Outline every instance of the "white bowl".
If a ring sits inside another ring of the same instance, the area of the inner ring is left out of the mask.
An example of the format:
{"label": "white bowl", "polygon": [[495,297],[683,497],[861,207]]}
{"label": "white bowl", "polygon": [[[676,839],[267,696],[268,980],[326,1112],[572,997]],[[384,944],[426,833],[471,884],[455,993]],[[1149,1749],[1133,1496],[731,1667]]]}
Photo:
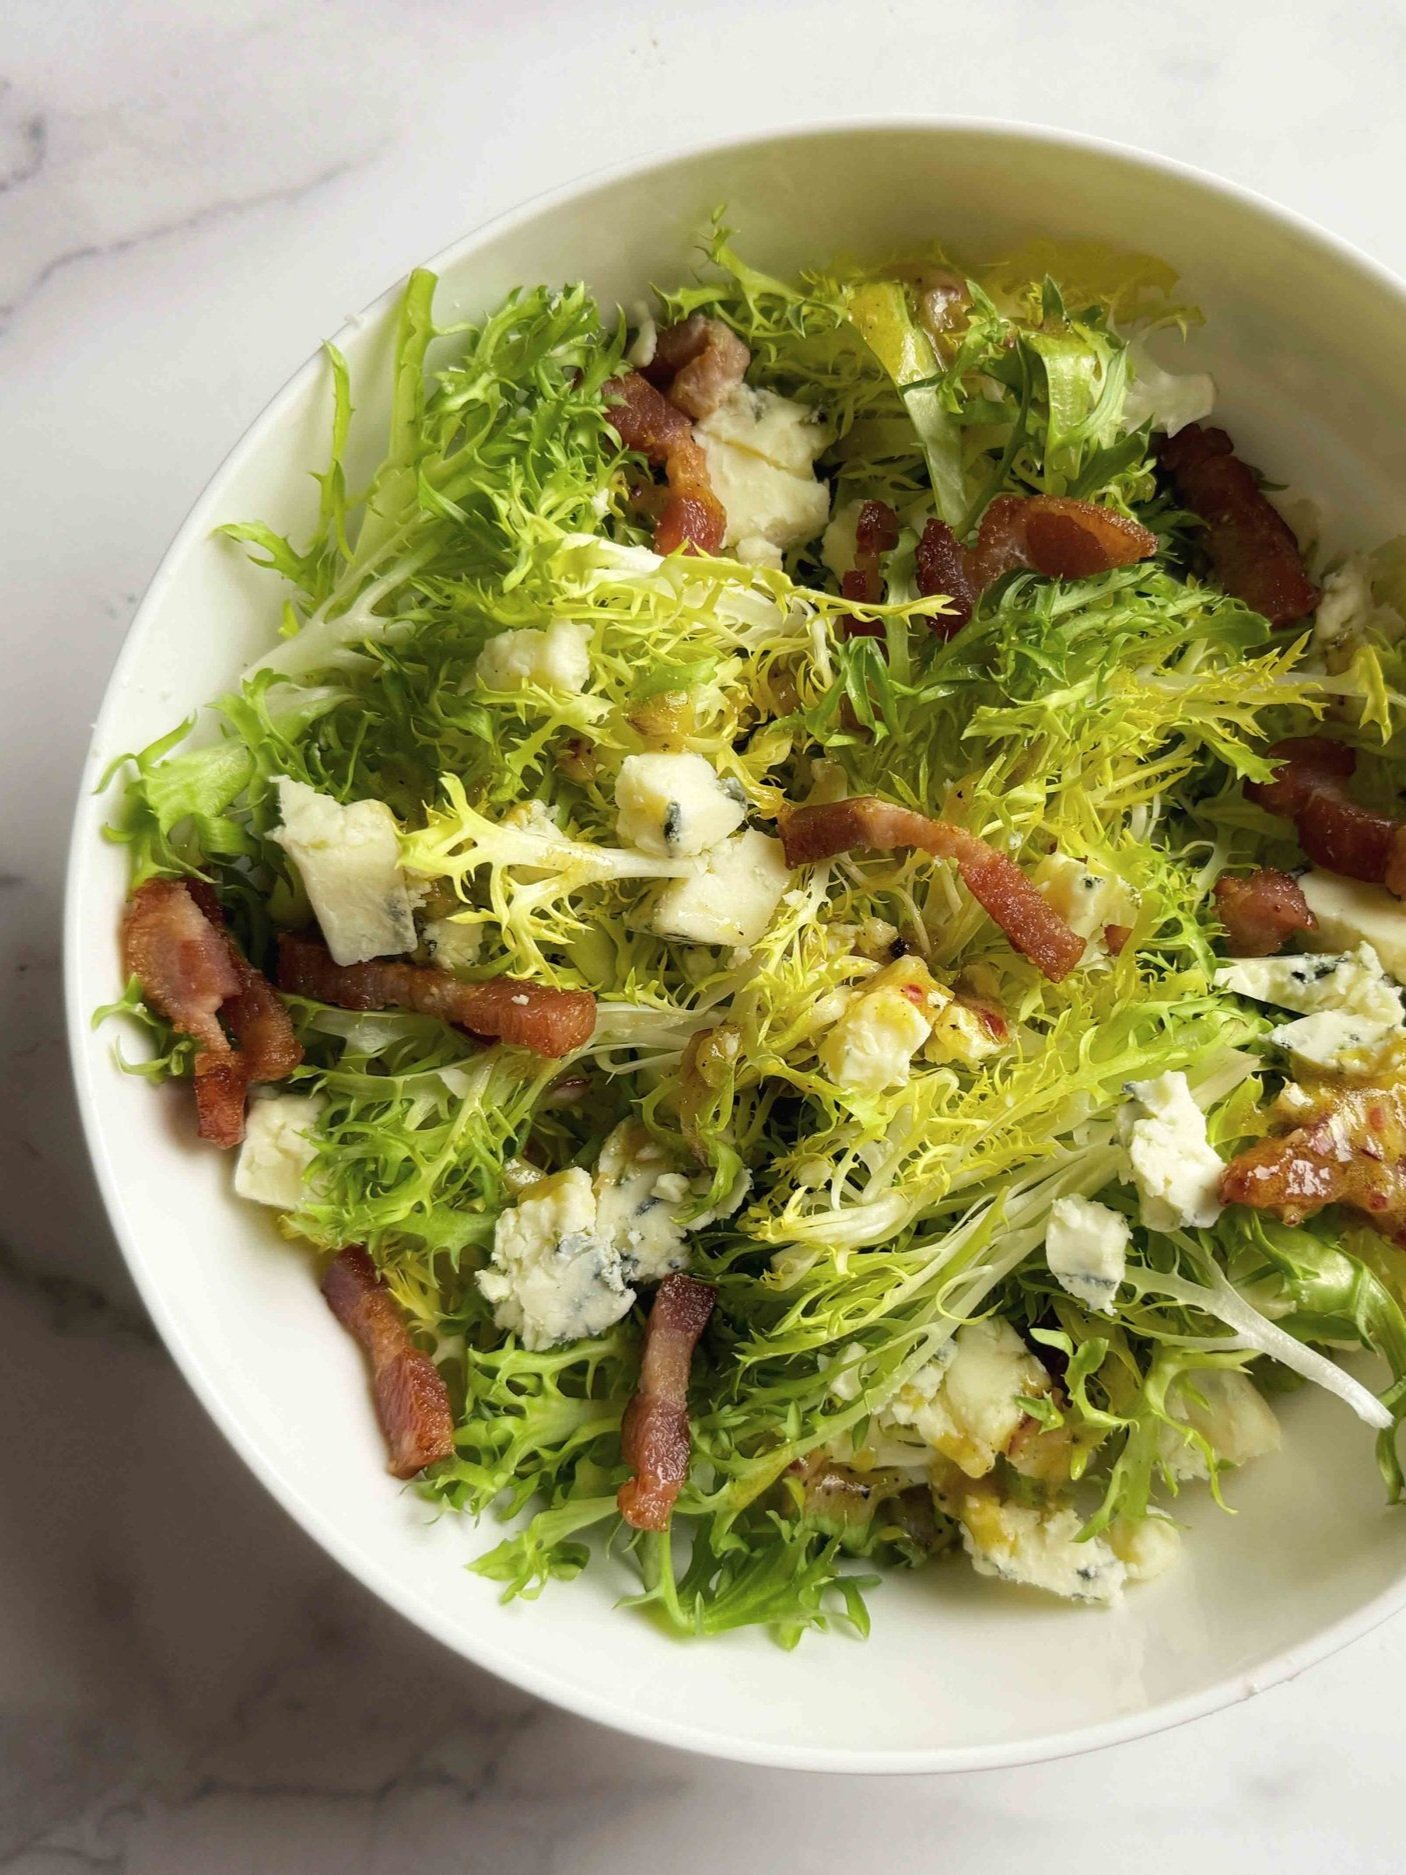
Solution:
{"label": "white bowl", "polygon": [[[132,628],[97,725],[74,836],[67,920],[69,1023],[87,1136],[115,1229],[150,1312],[200,1399],[258,1476],[314,1537],[388,1603],[476,1663],[573,1710],[654,1739],[759,1763],[870,1772],[1006,1765],[1121,1740],[1205,1712],[1293,1674],[1383,1619],[1406,1599],[1406,1516],[1386,1509],[1368,1434],[1335,1400],[1298,1394],[1285,1405],[1285,1451],[1231,1481],[1234,1517],[1198,1503],[1183,1567],[1103,1614],[981,1581],[959,1565],[892,1578],[872,1597],[873,1637],[811,1636],[789,1655],[755,1633],[683,1645],[612,1603],[625,1578],[593,1573],[510,1607],[462,1565],[494,1537],[451,1515],[432,1522],[422,1501],[389,1481],[357,1349],[331,1320],[304,1259],[230,1192],[229,1159],[192,1141],[188,1091],[156,1093],[116,1069],[111,1031],[91,1032],[90,1011],[117,993],[116,923],[126,856],[99,837],[111,801],[91,798],[91,783],[114,754],[140,747],[221,690],[271,638],[277,611],[272,583],[210,532],[219,521],[257,516],[296,530],[310,519],[328,412],[323,367],[313,361],[283,390],[221,468],[179,534]],[[1152,250],[1174,263],[1208,318],[1189,351],[1220,383],[1222,419],[1256,462],[1324,498],[1347,540],[1369,543],[1401,530],[1406,471],[1406,293],[1392,278],[1327,236],[1252,197],[1173,165],[1054,133],[955,123],[888,123],[773,136],[646,163],[527,206],[466,239],[439,258],[441,318],[488,308],[516,283],[584,278],[607,303],[680,278],[712,208],[725,203],[748,257],[780,271],[936,234],[962,253],[990,254],[1036,232]],[[390,294],[340,334],[372,429],[385,406]]]}

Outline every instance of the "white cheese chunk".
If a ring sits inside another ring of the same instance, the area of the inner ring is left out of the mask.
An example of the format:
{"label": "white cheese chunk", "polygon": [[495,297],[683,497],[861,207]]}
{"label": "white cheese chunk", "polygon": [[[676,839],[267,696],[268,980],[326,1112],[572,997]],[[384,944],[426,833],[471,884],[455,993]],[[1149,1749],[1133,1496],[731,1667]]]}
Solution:
{"label": "white cheese chunk", "polygon": [[761,560],[756,542],[767,541],[779,556],[784,549],[812,539],[825,525],[828,512],[828,491],[823,484],[778,470],[762,459],[727,445],[713,445],[706,450],[712,490],[722,503],[727,517],[724,544],[729,547],[746,540],[753,562]]}
{"label": "white cheese chunk", "polygon": [[977,1573],[1044,1590],[1071,1600],[1109,1605],[1119,1600],[1128,1571],[1102,1538],[1078,1541],[1083,1520],[1069,1507],[1052,1509],[1003,1500],[985,1493],[972,1493],[957,1506],[965,1547]]}
{"label": "white cheese chunk", "polygon": [[926,1061],[951,1062],[967,1067],[974,1067],[1009,1048],[1011,1044],[1009,1028],[997,1006],[980,998],[971,1001],[941,989],[929,1007],[932,1023],[932,1032],[923,1051]]}
{"label": "white cheese chunk", "polygon": [[1314,615],[1312,644],[1332,672],[1346,669],[1358,649],[1374,638],[1390,644],[1399,640],[1406,625],[1394,606],[1379,603],[1373,589],[1370,563],[1363,555],[1352,555],[1322,580],[1320,601]]}
{"label": "white cheese chunk", "polygon": [[806,406],[766,389],[755,388],[741,383],[696,427],[708,443],[724,443],[761,459],[794,476],[809,477],[817,457],[829,441],[829,432]]}
{"label": "white cheese chunk", "polygon": [[1369,626],[1375,605],[1367,563],[1361,555],[1353,555],[1322,579],[1320,600],[1314,615],[1313,642],[1316,649],[1335,648],[1345,641],[1352,643],[1360,640]]}
{"label": "white cheese chunk", "polygon": [[449,969],[467,968],[476,964],[481,954],[483,939],[483,926],[479,923],[464,923],[453,917],[430,920],[424,926],[422,936],[436,966]]}
{"label": "white cheese chunk", "polygon": [[968,1477],[979,1478],[992,1470],[998,1457],[1006,1452],[1028,1416],[1018,1397],[1037,1398],[1051,1391],[1049,1374],[1009,1323],[996,1317],[963,1325],[938,1360],[928,1363],[885,1404],[879,1416],[884,1425],[911,1428],[929,1445],[953,1461]]}
{"label": "white cheese chunk", "polygon": [[1086,860],[1055,852],[1043,859],[1032,872],[1031,879],[1054,910],[1087,944],[1084,961],[1088,963],[1107,954],[1105,931],[1109,924],[1130,927],[1136,922],[1139,901],[1135,892],[1119,876]]}
{"label": "white cheese chunk", "polygon": [[559,619],[544,630],[525,628],[502,631],[488,641],[476,660],[475,673],[479,683],[490,690],[512,692],[531,686],[571,693],[581,693],[589,682],[591,633],[587,625]]}
{"label": "white cheese chunk", "polygon": [[818,1049],[821,1065],[836,1085],[864,1093],[877,1093],[907,1082],[913,1055],[932,1039],[935,1024],[955,1002],[950,990],[936,983],[920,958],[911,955],[898,958],[870,977],[861,990],[836,995],[839,1007]]}
{"label": "white cheese chunk", "polygon": [[590,1174],[578,1166],[539,1180],[497,1218],[491,1264],[476,1275],[479,1288],[493,1306],[496,1326],[517,1335],[530,1352],[602,1332],[625,1315],[635,1300],[614,1249],[597,1234],[597,1199]]}
{"label": "white cheese chunk", "polygon": [[248,1111],[244,1137],[235,1166],[234,1189],[240,1197],[284,1210],[296,1209],[310,1191],[307,1174],[317,1155],[315,1129],[326,1102],[321,1096],[285,1094],[251,1101]]}
{"label": "white cheese chunk", "polygon": [[372,798],[347,805],[285,776],[277,782],[282,824],[272,835],[294,860],[333,961],[342,966],[414,950],[417,942],[410,894],[399,861],[399,829],[388,805]]}
{"label": "white cheese chunk", "polygon": [[778,551],[814,538],[825,527],[829,512],[829,490],[813,476],[813,462],[829,438],[823,425],[816,423],[806,408],[771,392],[740,385],[694,431],[707,460],[711,485],[726,513],[725,545],[765,541]]}
{"label": "white cheese chunk", "polygon": [[1365,942],[1352,951],[1334,954],[1236,959],[1215,972],[1215,984],[1248,998],[1308,1015],[1324,1011],[1343,1011],[1371,1023],[1400,1024],[1406,1016],[1401,990],[1386,976],[1374,947]]}
{"label": "white cheese chunk", "polygon": [[656,857],[693,857],[717,845],[741,825],[747,814],[746,798],[740,788],[722,781],[705,757],[692,752],[635,754],[624,759],[616,781],[617,830],[621,843]]}
{"label": "white cheese chunk", "polygon": [[1179,1560],[1182,1546],[1182,1536],[1179,1526],[1165,1515],[1154,1512],[1140,1519],[1116,1518],[1108,1531],[1109,1546],[1125,1567],[1127,1580],[1131,1582],[1145,1582],[1160,1576]]}
{"label": "white cheese chunk", "polygon": [[[1239,1466],[1280,1449],[1281,1429],[1273,1411],[1249,1377],[1239,1369],[1216,1369],[1195,1374],[1182,1383],[1187,1395],[1178,1413],[1206,1437],[1223,1463]],[[1198,1400],[1188,1397],[1192,1387],[1202,1399]]]}
{"label": "white cheese chunk", "polygon": [[1390,1023],[1365,1019],[1349,1011],[1330,1009],[1306,1016],[1272,1030],[1270,1039],[1293,1056],[1297,1069],[1349,1076],[1371,1075],[1406,1037],[1399,1022]]}
{"label": "white cheese chunk", "polygon": [[763,937],[791,880],[780,841],[753,829],[729,838],[708,852],[705,869],[694,877],[672,881],[661,889],[654,903],[652,926],[659,935],[695,943],[749,948]]}
{"label": "white cheese chunk", "polygon": [[694,1191],[669,1155],[638,1121],[628,1120],[619,1124],[603,1142],[596,1171],[597,1233],[617,1254],[625,1278],[633,1282],[653,1282],[687,1264],[686,1227],[679,1215]]}
{"label": "white cheese chunk", "polygon": [[685,1218],[711,1183],[705,1173],[690,1178],[639,1121],[631,1119],[616,1126],[603,1143],[594,1176],[577,1166],[545,1177],[521,1166],[509,1181],[519,1199],[498,1218],[490,1267],[476,1277],[482,1293],[493,1305],[496,1325],[519,1335],[525,1347],[536,1350],[601,1332],[626,1314],[635,1297],[635,1284],[656,1282],[688,1263],[687,1235],[741,1202],[750,1179],[741,1176],[722,1207]]}
{"label": "white cheese chunk", "polygon": [[1117,1288],[1123,1279],[1131,1231],[1125,1216],[1100,1203],[1077,1195],[1058,1199],[1051,1207],[1045,1246],[1048,1268],[1067,1293],[1091,1310],[1112,1313]]}
{"label": "white cheese chunk", "polygon": [[763,536],[755,535],[738,540],[732,547],[733,557],[742,564],[759,566],[779,570],[783,565],[783,557],[781,549]]}
{"label": "white cheese chunk", "polygon": [[1224,1166],[1208,1142],[1205,1116],[1192,1098],[1184,1072],[1167,1072],[1151,1080],[1128,1084],[1133,1099],[1120,1114],[1120,1130],[1128,1152],[1132,1179],[1140,1198],[1142,1221],[1150,1230],[1167,1231],[1191,1227],[1207,1228],[1220,1217],[1219,1182]]}
{"label": "white cheese chunk", "polygon": [[819,1057],[826,1072],[838,1086],[864,1093],[878,1093],[908,1081],[912,1057],[931,1036],[931,1017],[897,984],[883,984],[855,995],[819,1045]]}
{"label": "white cheese chunk", "polygon": [[827,1365],[831,1371],[826,1388],[831,1397],[845,1404],[851,1403],[859,1398],[862,1388],[860,1370],[867,1352],[863,1343],[851,1342],[833,1355]]}
{"label": "white cheese chunk", "polygon": [[1387,1051],[1406,1041],[1406,1013],[1400,989],[1385,975],[1373,946],[1365,942],[1349,953],[1236,960],[1216,973],[1217,985],[1256,1000],[1301,1012],[1299,1020],[1273,1030],[1273,1041],[1293,1054],[1299,1065],[1325,1073],[1360,1074],[1373,1072]]}
{"label": "white cheese chunk", "polygon": [[1406,904],[1382,887],[1351,880],[1317,869],[1300,878],[1300,887],[1318,925],[1310,941],[1327,949],[1344,950],[1368,943],[1387,972],[1399,981],[1406,981]]}
{"label": "white cheese chunk", "polygon": [[[1248,1376],[1240,1369],[1214,1369],[1190,1373],[1177,1381],[1171,1416],[1189,1425],[1206,1440],[1220,1463],[1237,1466],[1279,1450],[1282,1434],[1276,1416]],[[1204,1452],[1169,1427],[1164,1429],[1158,1448],[1163,1463],[1174,1479],[1202,1479],[1208,1474]]]}

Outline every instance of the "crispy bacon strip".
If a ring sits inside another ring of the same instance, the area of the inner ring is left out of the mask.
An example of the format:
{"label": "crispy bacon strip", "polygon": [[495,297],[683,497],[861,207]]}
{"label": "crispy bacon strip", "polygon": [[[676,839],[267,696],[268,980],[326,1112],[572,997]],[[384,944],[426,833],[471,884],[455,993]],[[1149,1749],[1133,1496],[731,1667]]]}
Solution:
{"label": "crispy bacon strip", "polygon": [[1345,787],[1356,766],[1356,753],[1349,746],[1325,737],[1296,737],[1272,745],[1267,757],[1282,764],[1268,783],[1246,783],[1245,795],[1272,814],[1293,819],[1301,848],[1315,864],[1345,876],[1385,886],[1398,896],[1406,897],[1406,824],[1350,800]]}
{"label": "crispy bacon strip", "polygon": [[664,1530],[688,1471],[691,1445],[686,1396],[694,1350],[714,1307],[716,1292],[712,1286],[681,1273],[670,1274],[661,1282],[648,1317],[638,1389],[627,1406],[621,1425],[622,1455],[634,1474],[617,1492],[619,1513],[637,1529]]}
{"label": "crispy bacon strip", "polygon": [[624,447],[642,454],[654,467],[666,467],[670,453],[692,441],[692,426],[686,415],[678,409],[640,372],[634,371],[606,382],[607,417]]}
{"label": "crispy bacon strip", "polygon": [[916,553],[917,583],[924,596],[946,595],[954,601],[954,612],[938,623],[949,635],[967,621],[982,591],[1015,568],[1028,568],[1051,578],[1080,579],[1144,559],[1157,551],[1158,537],[1135,521],[1107,507],[1072,497],[1001,495],[991,502],[983,515],[975,548],[963,547],[948,524],[937,519],[927,522]]}
{"label": "crispy bacon strip", "polygon": [[201,1049],[195,1056],[193,1074],[198,1136],[223,1150],[237,1147],[243,1140],[249,1079],[241,1054],[227,1048],[222,1052]]}
{"label": "crispy bacon strip", "polygon": [[123,923],[123,960],[126,973],[139,979],[144,998],[178,1030],[212,1053],[228,1052],[229,1044],[218,1018],[223,1004],[240,993],[243,983],[230,955],[224,933],[207,918],[183,880],[154,878],[141,885],[128,900]]}
{"label": "crispy bacon strip", "polygon": [[[879,557],[897,547],[900,522],[889,504],[873,500],[861,503],[856,523],[855,566],[843,575],[841,585],[842,596],[855,603],[876,604],[884,598],[884,583]],[[863,621],[851,615],[844,620],[845,637],[863,636],[884,638],[884,627],[876,621]]]}
{"label": "crispy bacon strip", "polygon": [[369,1358],[376,1409],[389,1452],[389,1471],[399,1479],[410,1479],[427,1466],[453,1454],[453,1419],[446,1385],[433,1359],[413,1344],[400,1310],[363,1246],[351,1246],[340,1251],[323,1275],[322,1292],[338,1321],[355,1337]]}
{"label": "crispy bacon strip", "polygon": [[699,449],[696,466],[691,463],[687,471],[690,480],[673,484],[655,527],[654,546],[657,552],[666,555],[681,548],[707,554],[721,553],[725,541],[726,521],[725,511],[713,493],[706,475],[706,462]]}
{"label": "crispy bacon strip", "polygon": [[934,630],[948,638],[969,621],[981,591],[974,574],[970,556],[947,523],[937,518],[927,523],[917,545],[915,558],[917,587],[924,596],[945,595],[951,602],[951,609],[943,618],[933,620]]}
{"label": "crispy bacon strip", "polygon": [[1246,784],[1247,796],[1271,814],[1293,819],[1313,793],[1324,789],[1337,790],[1354,774],[1357,753],[1347,744],[1322,736],[1305,736],[1284,739],[1272,745],[1267,757],[1282,764],[1269,782]]}
{"label": "crispy bacon strip", "polygon": [[719,553],[724,543],[727,515],[712,490],[703,449],[695,439],[689,418],[639,372],[632,372],[606,383],[607,415],[625,448],[641,452],[653,466],[664,469],[669,491],[655,526],[655,549],[664,555],[684,545],[705,553]]}
{"label": "crispy bacon strip", "polygon": [[[139,980],[145,999],[179,1031],[197,1041],[194,1081],[199,1136],[225,1149],[239,1144],[243,1137],[245,1098],[250,1082],[282,1080],[303,1057],[286,1010],[266,979],[250,965],[226,927],[213,890],[200,881],[152,879],[140,886],[127,902],[121,939],[125,971]],[[226,1033],[222,1018],[241,1045],[237,1050]]]}
{"label": "crispy bacon strip", "polygon": [[643,373],[651,383],[667,394],[670,402],[692,419],[701,420],[712,414],[744,378],[752,357],[749,348],[724,322],[697,312],[658,333],[655,351]]}
{"label": "crispy bacon strip", "polygon": [[555,1059],[585,1045],[595,1029],[595,999],[589,992],[559,989],[509,977],[469,984],[442,970],[382,959],[343,967],[336,964],[321,942],[305,935],[282,933],[279,940],[278,984],[285,991],[355,1011],[401,1008],[436,1017],[481,1038],[500,1040]]}
{"label": "crispy bacon strip", "polygon": [[1260,868],[1245,876],[1223,873],[1215,883],[1214,893],[1219,917],[1226,929],[1234,956],[1266,956],[1278,953],[1291,935],[1316,929],[1315,919],[1295,878],[1274,868]]}
{"label": "crispy bacon strip", "polygon": [[1350,1089],[1335,1091],[1309,1120],[1286,1134],[1262,1140],[1233,1159],[1221,1175],[1221,1201],[1271,1211],[1292,1226],[1335,1202],[1354,1210],[1392,1241],[1406,1246],[1406,1099],[1395,1089]]}
{"label": "crispy bacon strip", "polygon": [[787,864],[794,867],[856,849],[916,847],[937,857],[953,859],[964,884],[1022,955],[1029,957],[1050,981],[1060,982],[1078,963],[1086,946],[1011,859],[966,830],[869,795],[788,810],[781,818],[780,831]]}
{"label": "crispy bacon strip", "polygon": [[1159,545],[1157,536],[1135,520],[1110,508],[1072,497],[1041,495],[1026,500],[1022,513],[1023,547],[1029,566],[1039,573],[1060,579],[1081,579],[1152,557]]}
{"label": "crispy bacon strip", "polygon": [[304,1054],[283,1001],[265,976],[251,966],[228,931],[224,911],[212,886],[202,880],[187,880],[187,888],[206,919],[224,934],[230,961],[240,980],[240,990],[219,1012],[238,1044],[249,1083],[272,1082],[286,1078],[301,1061]]}
{"label": "crispy bacon strip", "polygon": [[1221,585],[1279,628],[1295,623],[1316,609],[1320,594],[1306,575],[1295,534],[1261,490],[1251,470],[1235,456],[1231,440],[1224,430],[1191,424],[1160,443],[1157,454],[1181,503],[1206,522],[1206,549]]}

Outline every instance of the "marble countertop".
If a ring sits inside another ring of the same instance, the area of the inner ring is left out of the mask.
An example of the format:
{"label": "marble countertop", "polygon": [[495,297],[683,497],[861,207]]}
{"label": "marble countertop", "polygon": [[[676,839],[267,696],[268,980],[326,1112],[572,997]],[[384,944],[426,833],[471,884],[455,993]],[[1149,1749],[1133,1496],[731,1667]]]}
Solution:
{"label": "marble countertop", "polygon": [[1406,1623],[1395,1622],[1299,1681],[1180,1731],[1072,1762],[984,1775],[869,1783],[733,1768],[631,1743],[537,1704],[442,1653],[337,1571],[264,1495],[197,1408],[134,1300],[83,1161],[61,1040],[58,930],[63,842],[88,726],[137,599],[186,508],[222,454],[321,334],[467,225],[565,176],[657,146],[805,118],[943,109],[1064,124],[1185,157],[1280,198],[1406,271],[1406,221],[1395,179],[1406,169],[1406,14],[1391,0],[1289,11],[1271,0],[1165,0],[1155,10],[1100,0],[689,0],[680,5],[476,0],[228,0],[217,8],[164,0],[13,0],[0,24],[0,528],[5,544],[0,824],[0,1413],[0,1875],[266,1875],[716,1871],[840,1866],[975,1869],[1011,1862],[1198,1871],[1385,1871],[1399,1867],[1400,1689],[1406,1678]]}

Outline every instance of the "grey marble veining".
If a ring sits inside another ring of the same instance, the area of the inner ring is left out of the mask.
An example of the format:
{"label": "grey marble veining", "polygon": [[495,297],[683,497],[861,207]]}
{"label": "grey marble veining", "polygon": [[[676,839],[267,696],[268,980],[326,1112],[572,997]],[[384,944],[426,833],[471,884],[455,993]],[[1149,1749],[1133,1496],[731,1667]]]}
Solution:
{"label": "grey marble veining", "polygon": [[655,146],[802,118],[945,109],[1068,124],[1156,148],[1268,191],[1404,268],[1406,14],[1387,0],[1320,9],[1171,0],[1155,9],[1097,0],[716,1],[673,5],[351,0],[338,7],[236,0],[217,8],[16,0],[0,20],[0,523],[6,567],[0,718],[0,1439],[0,1875],[429,1875],[462,1869],[528,1875],[650,1869],[766,1875],[781,1868],[1066,1866],[1372,1872],[1400,1868],[1397,1801],[1406,1629],[1399,1621],[1290,1686],[1183,1730],[1072,1763],[948,1779],[859,1783],[725,1767],[618,1739],[479,1675],[414,1632],[333,1567],[266,1497],[208,1424],[158,1344],[123,1272],[83,1160],[61,1041],[58,927],[64,835],[89,724],[136,600],[180,518],[217,460],[316,339],[411,264],[491,212],[566,176]]}

